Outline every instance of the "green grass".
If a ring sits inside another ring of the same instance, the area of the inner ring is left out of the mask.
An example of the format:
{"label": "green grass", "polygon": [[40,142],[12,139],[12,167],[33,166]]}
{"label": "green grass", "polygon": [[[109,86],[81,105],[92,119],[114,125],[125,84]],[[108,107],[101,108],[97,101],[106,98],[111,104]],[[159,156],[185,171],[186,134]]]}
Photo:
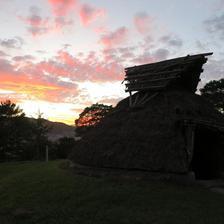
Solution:
{"label": "green grass", "polygon": [[71,171],[59,168],[59,164],[63,161],[48,162],[50,163],[38,162],[14,163],[8,163],[0,164],[0,224],[33,224],[31,223],[44,224],[58,223],[65,224],[69,223],[73,224],[82,223],[80,224],[90,223],[138,223],[164,223],[168,224],[201,223],[224,223],[224,195],[213,193],[199,187],[191,186],[183,186],[175,184],[150,181],[145,181],[115,180],[108,178],[98,178],[74,175]]}

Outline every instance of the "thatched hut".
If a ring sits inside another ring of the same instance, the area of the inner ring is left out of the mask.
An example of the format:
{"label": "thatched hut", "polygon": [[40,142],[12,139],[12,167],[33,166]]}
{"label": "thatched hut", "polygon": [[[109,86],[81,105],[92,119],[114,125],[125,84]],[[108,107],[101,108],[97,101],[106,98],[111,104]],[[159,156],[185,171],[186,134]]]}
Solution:
{"label": "thatched hut", "polygon": [[[185,174],[193,171],[197,178],[216,178],[224,168],[224,147],[223,143],[224,129],[224,119],[223,115],[214,109],[211,104],[200,96],[195,94],[196,89],[202,69],[202,65],[207,61],[205,57],[209,54],[200,54],[202,55],[189,56],[151,64],[133,67],[126,69],[126,90],[130,92],[130,96],[119,102],[112,112],[107,116],[97,125],[87,133],[85,137],[81,140],[71,156],[74,163],[89,167],[140,170],[167,173]],[[135,91],[134,95],[131,91]]]}

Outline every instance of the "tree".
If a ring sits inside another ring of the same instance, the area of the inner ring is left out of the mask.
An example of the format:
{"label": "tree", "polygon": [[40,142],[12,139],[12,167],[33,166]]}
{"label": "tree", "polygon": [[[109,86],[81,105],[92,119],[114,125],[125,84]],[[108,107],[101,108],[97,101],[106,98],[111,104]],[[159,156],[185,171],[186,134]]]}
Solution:
{"label": "tree", "polygon": [[31,132],[30,123],[25,117],[25,113],[23,113],[23,110],[19,108],[16,104],[11,102],[10,100],[6,100],[5,102],[1,102],[0,107],[0,160],[2,161],[15,159],[19,159],[23,156],[24,152],[27,147],[26,147],[31,140],[32,136]]}
{"label": "tree", "polygon": [[4,101],[6,102],[1,102],[0,107],[0,161],[19,160],[25,160],[40,159],[44,157],[45,153],[45,149],[48,142],[46,135],[49,129],[45,123],[45,121],[42,117],[42,115],[39,111],[37,119],[33,119],[25,117],[25,113],[14,103],[8,100]]}
{"label": "tree", "polygon": [[0,107],[0,118],[2,119],[6,118],[19,117],[24,117],[25,115],[26,114],[22,112],[24,111],[18,107],[20,106],[16,106],[16,104],[11,102],[10,100],[6,100],[5,102],[1,102]]}
{"label": "tree", "polygon": [[96,104],[91,105],[90,107],[86,107],[83,111],[79,116],[79,118],[75,120],[76,130],[77,133],[82,135],[84,133],[90,128],[94,126],[99,123],[102,119],[103,118],[112,110],[112,106],[110,105],[111,106],[96,103]]}
{"label": "tree", "polygon": [[219,79],[221,80],[213,80],[207,83],[204,87],[200,89],[201,95],[212,103],[216,109],[222,113],[224,113],[224,79]]}
{"label": "tree", "polygon": [[79,116],[79,118],[75,120],[76,127],[86,127],[93,126],[100,122],[103,117],[107,114],[109,113],[112,108],[111,104],[110,106],[102,104],[100,104],[96,103],[89,107],[86,107],[83,111]]}
{"label": "tree", "polygon": [[39,111],[38,110],[37,117],[37,118],[35,122],[34,133],[34,139],[36,150],[36,159],[39,159],[44,158],[46,145],[48,144],[48,142],[47,133],[48,133],[50,128],[46,125],[45,120],[43,118],[43,113],[42,113]]}
{"label": "tree", "polygon": [[76,142],[74,138],[67,137],[63,137],[59,139],[56,144],[56,158],[61,159],[66,159],[71,152],[74,147]]}

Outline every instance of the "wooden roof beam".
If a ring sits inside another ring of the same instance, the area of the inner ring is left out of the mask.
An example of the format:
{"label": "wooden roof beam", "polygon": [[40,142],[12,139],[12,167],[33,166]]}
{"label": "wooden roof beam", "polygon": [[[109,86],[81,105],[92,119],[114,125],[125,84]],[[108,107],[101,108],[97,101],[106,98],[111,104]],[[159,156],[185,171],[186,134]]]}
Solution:
{"label": "wooden roof beam", "polygon": [[126,75],[125,79],[124,80],[134,79],[138,78],[136,79],[144,77],[148,77],[156,75],[165,75],[172,74],[170,75],[178,74],[184,71],[183,69],[175,69],[177,70],[169,71],[164,71],[160,72],[148,73],[136,75],[128,76]]}
{"label": "wooden roof beam", "polygon": [[139,80],[141,81],[137,80],[135,82],[131,83],[127,83],[125,84],[126,86],[134,84],[140,84],[154,82],[164,81],[168,81],[173,79],[177,79],[181,77],[171,77],[169,78],[156,79],[150,80]]}
{"label": "wooden roof beam", "polygon": [[136,66],[129,67],[125,68],[125,71],[133,69],[137,69],[142,68],[146,66],[155,66],[160,65],[164,63],[166,63],[177,62],[175,61],[179,62],[183,59],[185,59],[185,61],[191,59],[195,60],[197,58],[208,56],[213,54],[213,52],[207,52],[209,53],[205,53],[193,55],[189,55],[182,57],[166,60],[158,62],[154,62],[154,63],[147,64]]}
{"label": "wooden roof beam", "polygon": [[135,91],[148,90],[158,90],[163,89],[168,85],[161,85],[159,86],[155,86],[145,87],[131,88],[126,89],[125,92]]}

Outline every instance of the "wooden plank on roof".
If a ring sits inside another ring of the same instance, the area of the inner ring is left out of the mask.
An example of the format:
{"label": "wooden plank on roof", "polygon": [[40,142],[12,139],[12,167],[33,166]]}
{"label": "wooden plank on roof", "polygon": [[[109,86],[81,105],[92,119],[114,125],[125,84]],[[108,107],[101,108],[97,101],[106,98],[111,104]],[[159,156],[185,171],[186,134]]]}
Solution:
{"label": "wooden plank on roof", "polygon": [[189,55],[182,57],[171,59],[166,60],[158,62],[156,62],[148,64],[144,64],[142,65],[129,67],[125,68],[125,72],[126,70],[137,69],[142,68],[146,66],[152,66],[156,65],[157,67],[157,64],[167,63],[171,63],[174,62],[175,64],[177,60],[178,63],[184,59],[187,60],[193,59],[194,61],[197,58],[208,56],[213,54],[213,52],[207,52],[209,53],[205,53],[193,55]]}
{"label": "wooden plank on roof", "polygon": [[126,72],[126,76],[131,76],[136,75],[137,72],[139,74],[147,72],[152,73],[169,71],[170,69],[175,70],[181,69],[185,69],[191,65],[198,63],[202,64],[206,63],[207,59],[203,59],[202,61],[200,60],[201,61],[191,60],[193,61],[188,60],[180,62],[176,61],[175,63],[167,63],[159,64],[160,62],[157,63],[152,66],[152,64],[149,64],[148,67],[142,68],[138,68],[138,65],[135,70],[127,71]]}
{"label": "wooden plank on roof", "polygon": [[150,86],[146,87],[141,87],[135,88],[133,87],[134,88],[129,88],[125,90],[127,92],[134,91],[149,90],[159,90],[163,89],[168,85],[161,85],[159,86],[152,86],[148,87]]}
{"label": "wooden plank on roof", "polygon": [[[146,83],[150,82],[165,81],[175,79],[180,78],[180,75],[173,75],[168,77],[162,78],[156,78],[146,77],[143,79],[137,79],[133,80],[131,79],[130,83],[125,84],[125,85],[133,83]],[[128,79],[125,81],[129,81]]]}
{"label": "wooden plank on roof", "polygon": [[136,79],[145,77],[161,75],[170,75],[168,74],[173,75],[178,74],[184,71],[185,70],[180,69],[176,69],[172,71],[153,72],[153,73],[148,72],[143,74],[128,76],[125,77],[125,80]]}

